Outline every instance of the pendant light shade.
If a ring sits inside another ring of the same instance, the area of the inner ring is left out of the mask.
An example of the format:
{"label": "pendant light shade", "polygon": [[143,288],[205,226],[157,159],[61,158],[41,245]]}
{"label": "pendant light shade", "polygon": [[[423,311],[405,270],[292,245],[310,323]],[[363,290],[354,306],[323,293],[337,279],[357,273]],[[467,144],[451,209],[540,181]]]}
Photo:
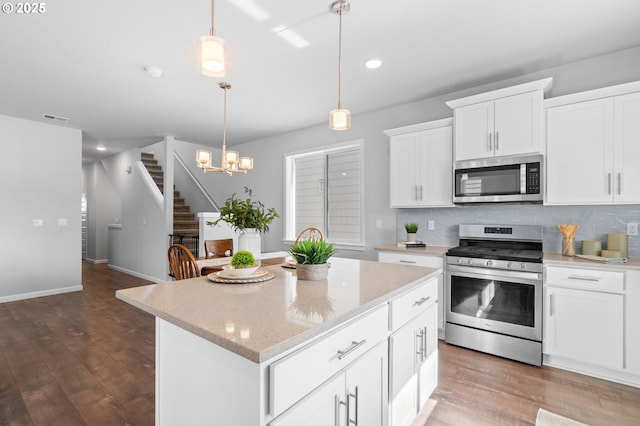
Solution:
{"label": "pendant light shade", "polygon": [[335,109],[330,112],[330,117],[329,126],[331,130],[348,130],[351,126],[351,114],[349,110],[343,109]]}
{"label": "pendant light shade", "polygon": [[205,150],[196,150],[196,162],[198,167],[202,169],[204,173],[212,171],[223,172],[231,175],[235,172],[246,173],[253,168],[253,158],[249,157],[241,157],[237,151],[228,151],[226,148],[227,109],[227,91],[231,88],[231,84],[222,81],[218,86],[224,90],[224,111],[223,134],[221,157],[221,163],[220,167],[212,166],[212,152]]}
{"label": "pendant light shade", "polygon": [[331,130],[347,130],[351,128],[351,114],[349,110],[342,108],[341,99],[341,80],[342,68],[341,64],[342,42],[342,16],[350,11],[350,4],[345,0],[339,0],[332,3],[330,10],[339,15],[339,26],[338,49],[338,107],[330,112],[329,126]]}
{"label": "pendant light shade", "polygon": [[214,77],[224,77],[225,73],[225,43],[223,39],[213,36],[202,36],[200,39],[200,57],[201,71],[205,76]]}
{"label": "pendant light shade", "polygon": [[199,60],[200,64],[200,69],[203,75],[211,77],[224,77],[226,69],[225,58],[225,43],[223,39],[215,36],[215,28],[214,24],[215,10],[214,0],[211,1],[211,27],[209,36],[200,37],[200,44],[199,48],[200,52],[200,56]]}

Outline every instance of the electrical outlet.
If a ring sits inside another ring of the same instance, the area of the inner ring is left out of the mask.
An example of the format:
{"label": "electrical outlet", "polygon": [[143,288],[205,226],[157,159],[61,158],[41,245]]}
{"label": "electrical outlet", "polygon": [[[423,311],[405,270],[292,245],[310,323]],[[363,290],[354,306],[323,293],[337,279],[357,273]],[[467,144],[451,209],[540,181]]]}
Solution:
{"label": "electrical outlet", "polygon": [[627,223],[627,235],[632,236],[638,236],[638,223]]}
{"label": "electrical outlet", "polygon": [[434,230],[435,228],[435,224],[433,220],[428,220],[428,230]]}
{"label": "electrical outlet", "polygon": [[375,224],[376,229],[381,229],[382,227],[382,223],[381,219],[376,219]]}

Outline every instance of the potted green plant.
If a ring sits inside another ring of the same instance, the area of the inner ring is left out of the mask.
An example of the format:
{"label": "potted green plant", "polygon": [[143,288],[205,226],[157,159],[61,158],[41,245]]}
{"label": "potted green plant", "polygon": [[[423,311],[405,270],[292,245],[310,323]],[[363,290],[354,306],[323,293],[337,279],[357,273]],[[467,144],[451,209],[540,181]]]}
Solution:
{"label": "potted green plant", "polygon": [[407,241],[416,241],[416,234],[418,230],[418,225],[415,223],[408,223],[404,225],[407,235]]}
{"label": "potted green plant", "polygon": [[296,274],[299,280],[323,280],[327,278],[328,272],[328,259],[336,252],[332,244],[322,240],[301,240],[293,244],[289,251],[296,261]]}
{"label": "potted green plant", "polygon": [[269,226],[273,220],[280,217],[274,208],[266,208],[263,203],[252,198],[253,194],[250,188],[244,187],[244,191],[247,196],[244,199],[237,197],[235,193],[225,201],[224,205],[220,209],[220,217],[214,221],[208,221],[207,224],[213,226],[217,225],[221,221],[228,223],[233,229],[239,232],[238,245],[238,250],[248,250],[258,259],[261,253],[261,244],[260,233],[269,231]]}
{"label": "potted green plant", "polygon": [[248,276],[256,272],[256,271],[260,266],[260,264],[256,262],[254,255],[250,252],[245,250],[240,250],[233,255],[230,264],[222,267],[229,275],[241,277],[242,276]]}

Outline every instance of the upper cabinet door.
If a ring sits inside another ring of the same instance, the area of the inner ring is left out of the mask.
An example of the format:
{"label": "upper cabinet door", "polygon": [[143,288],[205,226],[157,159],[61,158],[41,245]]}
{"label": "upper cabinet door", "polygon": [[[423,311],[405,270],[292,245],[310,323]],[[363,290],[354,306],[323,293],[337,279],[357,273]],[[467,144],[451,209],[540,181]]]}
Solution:
{"label": "upper cabinet door", "polygon": [[448,126],[440,128],[424,131],[418,142],[417,157],[419,161],[417,167],[420,192],[420,203],[422,207],[439,207],[452,205],[453,170],[452,151],[452,126]]}
{"label": "upper cabinet door", "polygon": [[640,203],[640,167],[638,162],[640,158],[640,92],[614,97],[614,198],[616,202],[631,203]]}
{"label": "upper cabinet door", "polygon": [[494,156],[494,142],[493,138],[494,128],[494,101],[490,101],[461,107],[454,109],[455,135],[455,157],[456,161],[492,157]]}
{"label": "upper cabinet door", "polygon": [[598,204],[611,202],[613,198],[613,126],[613,102],[611,98],[606,98],[549,108],[547,110],[546,203],[551,204]]}
{"label": "upper cabinet door", "polygon": [[416,153],[416,148],[421,138],[420,132],[402,135],[392,136],[390,140],[390,207],[411,207],[419,205],[419,189],[416,177],[418,159]]}
{"label": "upper cabinet door", "polygon": [[495,100],[495,116],[494,149],[495,156],[515,155],[542,152],[542,91],[534,91]]}

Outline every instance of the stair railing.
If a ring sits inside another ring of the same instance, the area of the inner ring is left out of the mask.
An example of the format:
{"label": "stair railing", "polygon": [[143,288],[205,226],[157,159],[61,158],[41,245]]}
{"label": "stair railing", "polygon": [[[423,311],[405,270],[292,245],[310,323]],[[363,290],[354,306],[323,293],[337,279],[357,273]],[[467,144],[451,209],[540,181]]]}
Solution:
{"label": "stair railing", "polygon": [[174,150],[174,157],[182,167],[195,186],[201,193],[205,199],[209,202],[216,212],[219,212],[219,208],[217,204],[213,200],[205,189],[196,178],[194,175],[177,153]]}
{"label": "stair railing", "polygon": [[164,196],[151,176],[149,172],[141,160],[136,160],[135,163],[136,169],[138,173],[147,187],[159,207],[161,212],[164,212]]}

